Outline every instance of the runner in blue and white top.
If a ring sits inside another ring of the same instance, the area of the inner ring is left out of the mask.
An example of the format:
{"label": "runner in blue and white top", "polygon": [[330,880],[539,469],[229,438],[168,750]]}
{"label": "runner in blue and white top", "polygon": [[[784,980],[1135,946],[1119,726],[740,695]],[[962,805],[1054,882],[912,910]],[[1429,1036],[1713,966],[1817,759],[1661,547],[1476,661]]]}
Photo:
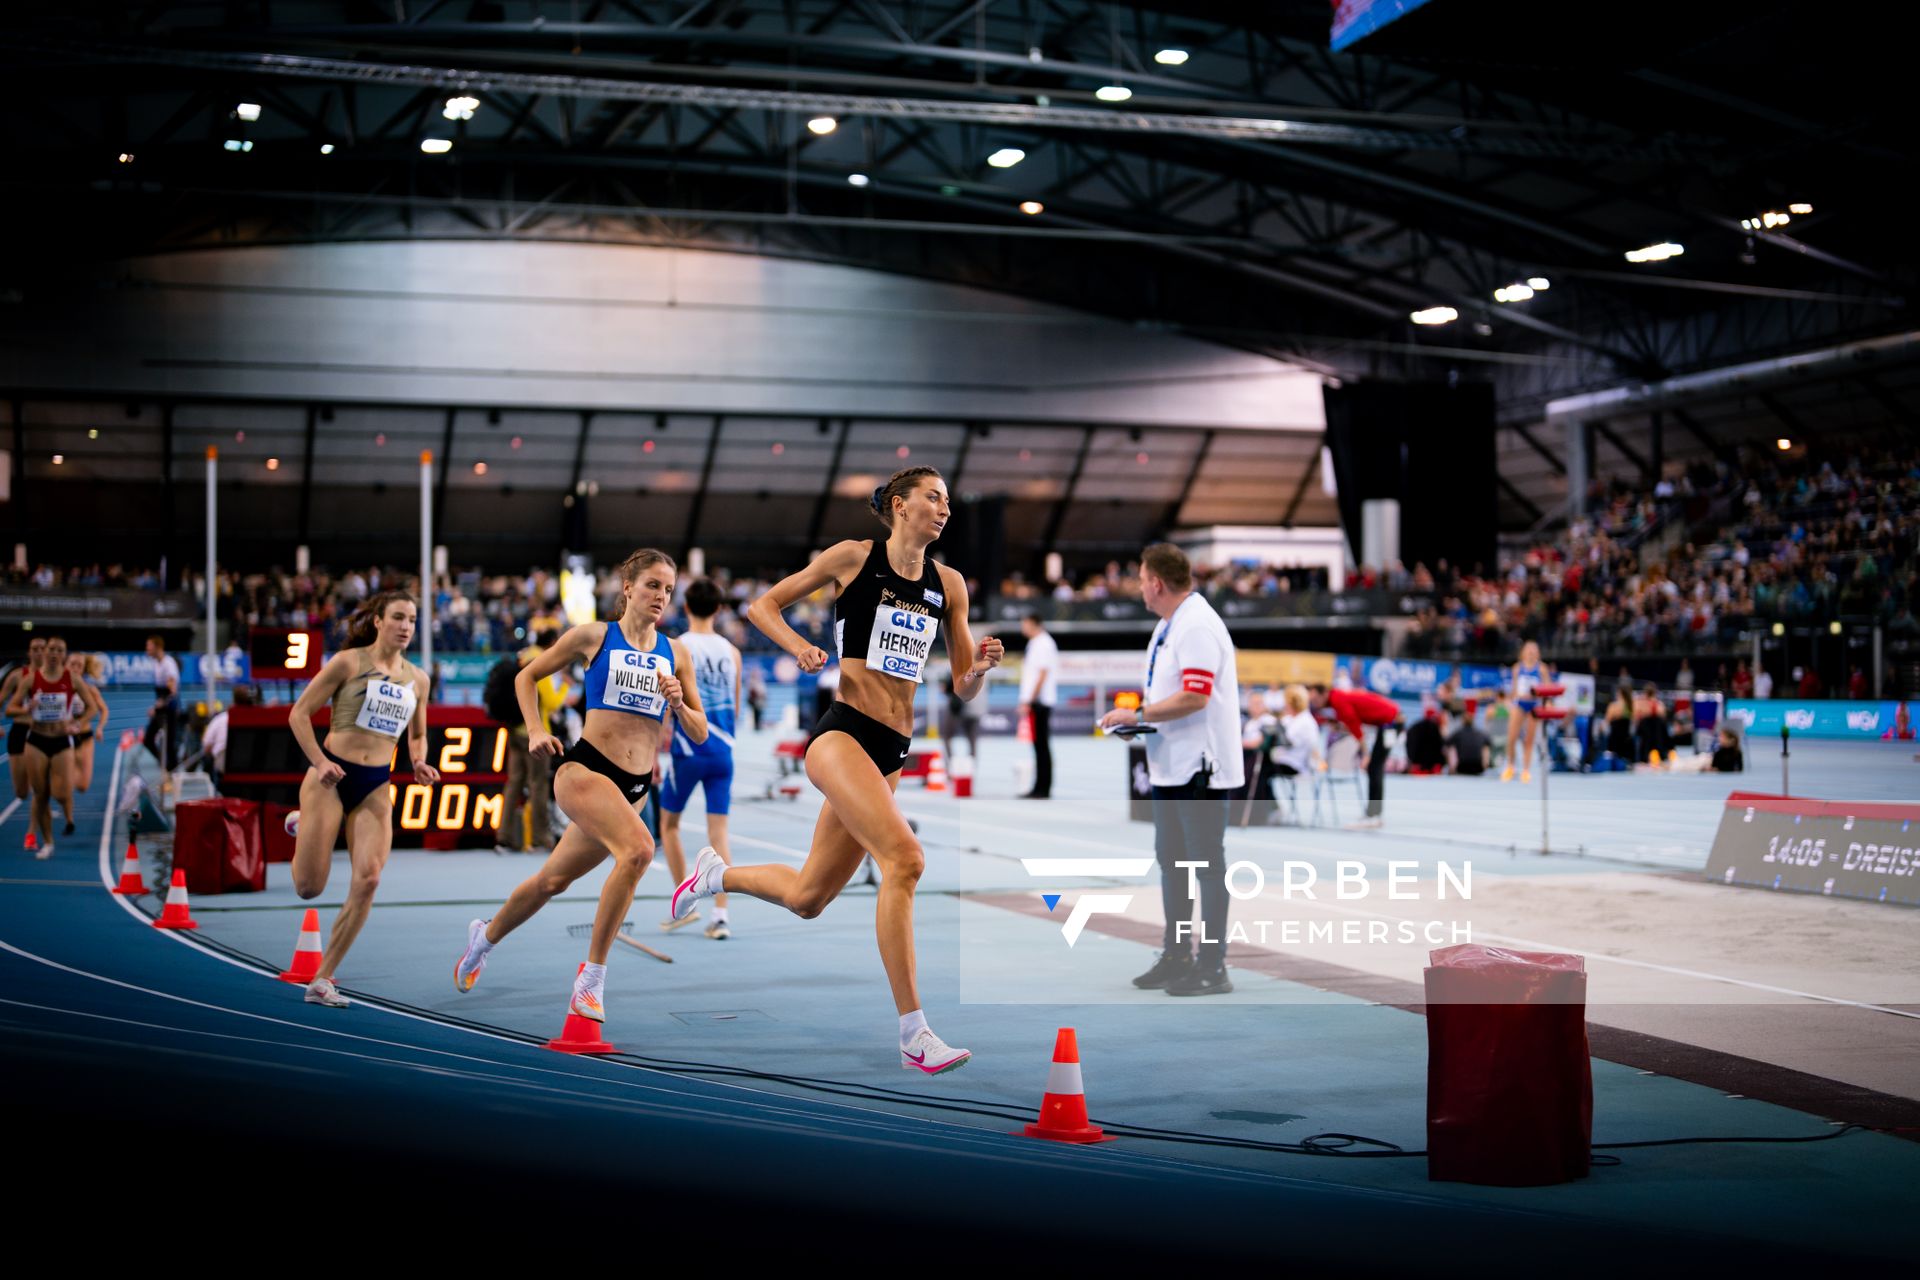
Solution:
{"label": "runner in blue and white top", "polygon": [[[704,711],[708,732],[704,742],[694,742],[676,717],[666,779],[661,790],[661,845],[676,885],[688,877],[680,832],[681,816],[696,787],[704,791],[708,844],[726,865],[732,865],[727,836],[734,765],[735,728],[740,704],[741,660],[738,650],[714,629],[714,618],[723,600],[719,586],[704,576],[689,583],[684,601],[689,627],[680,639],[692,659],[691,675]],[[709,939],[722,940],[730,937],[726,893],[714,894],[714,917],[704,932]],[[670,930],[699,919],[698,910],[662,922],[661,928]]]}
{"label": "runner in blue and white top", "polygon": [[1510,744],[1519,744],[1519,750],[1510,750],[1507,763],[1501,775],[1501,782],[1512,781],[1517,760],[1520,766],[1522,783],[1529,782],[1540,723],[1532,714],[1537,701],[1535,690],[1547,682],[1538,644],[1530,640],[1523,645],[1518,661],[1512,671],[1511,692],[1520,717],[1518,738],[1510,738]]}

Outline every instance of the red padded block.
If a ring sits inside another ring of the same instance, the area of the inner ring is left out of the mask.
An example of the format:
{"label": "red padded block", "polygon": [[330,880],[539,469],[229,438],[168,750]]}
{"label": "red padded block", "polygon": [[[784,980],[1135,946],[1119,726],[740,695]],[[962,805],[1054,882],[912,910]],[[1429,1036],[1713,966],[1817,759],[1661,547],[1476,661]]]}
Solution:
{"label": "red padded block", "polygon": [[1547,1185],[1587,1177],[1591,1147],[1592,1115],[1591,1063],[1585,1021],[1586,978],[1582,956],[1526,952],[1477,944],[1465,944],[1433,951],[1425,975],[1429,1045],[1428,1152],[1430,1179],[1510,1186]]}
{"label": "red padded block", "polygon": [[262,852],[259,803],[235,798],[213,798],[179,803],[175,809],[173,868],[185,871],[188,892],[195,896],[240,891],[264,891],[266,878],[265,859]]}

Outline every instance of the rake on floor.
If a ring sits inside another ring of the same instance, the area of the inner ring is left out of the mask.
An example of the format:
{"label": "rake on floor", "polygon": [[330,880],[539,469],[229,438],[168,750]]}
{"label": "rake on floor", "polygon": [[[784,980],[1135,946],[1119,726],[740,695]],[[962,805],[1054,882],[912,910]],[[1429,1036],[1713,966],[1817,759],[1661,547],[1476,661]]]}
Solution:
{"label": "rake on floor", "polygon": [[[639,942],[626,932],[631,926],[631,920],[622,921],[620,929],[616,936],[617,940],[652,957],[661,962],[670,964],[674,961],[671,956]],[[584,922],[567,926],[568,935],[576,937],[590,935],[595,922]]]}

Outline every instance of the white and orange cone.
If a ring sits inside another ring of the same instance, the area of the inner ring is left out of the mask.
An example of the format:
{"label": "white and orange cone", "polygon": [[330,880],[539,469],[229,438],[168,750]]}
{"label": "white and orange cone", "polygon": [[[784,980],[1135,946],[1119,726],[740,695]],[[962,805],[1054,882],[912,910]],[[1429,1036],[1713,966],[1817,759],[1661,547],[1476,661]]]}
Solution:
{"label": "white and orange cone", "polygon": [[136,844],[130,839],[119,881],[111,892],[118,894],[136,896],[145,894],[147,889],[139,870]]}
{"label": "white and orange cone", "polygon": [[185,872],[183,868],[176,867],[173,872],[169,890],[161,917],[154,922],[154,927],[164,929],[193,930],[200,926],[191,918]]}
{"label": "white and orange cone", "polygon": [[307,908],[289,969],[278,975],[280,981],[304,986],[312,981],[321,965],[323,956],[317,909]]}
{"label": "white and orange cone", "polygon": [[1076,1036],[1074,1028],[1060,1028],[1038,1121],[1025,1127],[1025,1136],[1067,1143],[1085,1144],[1114,1141],[1098,1127],[1090,1124],[1086,1106]]}
{"label": "white and orange cone", "polygon": [[930,792],[943,792],[947,790],[947,775],[941,755],[936,753],[932,757],[925,783],[925,789]]}

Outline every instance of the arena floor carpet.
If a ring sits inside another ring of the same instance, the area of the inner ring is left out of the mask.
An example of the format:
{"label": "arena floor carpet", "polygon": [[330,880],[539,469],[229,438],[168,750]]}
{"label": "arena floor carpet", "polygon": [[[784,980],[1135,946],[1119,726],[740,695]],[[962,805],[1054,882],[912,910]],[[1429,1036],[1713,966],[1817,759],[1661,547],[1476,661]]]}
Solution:
{"label": "arena floor carpet", "polygon": [[[1577,1184],[1520,1190],[1428,1181],[1425,1160],[1426,1042],[1416,963],[1365,951],[1352,959],[1236,944],[1232,996],[1180,1002],[1127,985],[1151,959],[1157,892],[1090,926],[1069,968],[1040,975],[1033,965],[1061,953],[1060,925],[1020,857],[1151,854],[1151,829],[1124,821],[1118,744],[1057,741],[1059,780],[1049,803],[1015,800],[1016,744],[990,739],[973,799],[902,789],[928,850],[916,917],[922,982],[935,1029],[976,1054],[964,1071],[925,1081],[900,1072],[872,934],[872,890],[856,885],[814,922],[736,896],[732,941],[656,930],[670,886],[662,858],[631,911],[636,936],[674,957],[671,966],[616,947],[606,996],[617,1059],[577,1061],[537,1047],[557,1030],[599,879],[591,876],[500,947],[474,993],[457,995],[449,977],[468,919],[488,913],[535,862],[486,852],[396,853],[341,982],[359,1007],[324,1011],[272,978],[290,954],[303,907],[277,865],[264,894],[196,899],[197,935],[163,935],[146,924],[159,903],[108,895],[125,838],[106,752],[74,837],[47,863],[18,852],[26,814],[8,810],[0,837],[0,1007],[10,1099],[49,1189],[108,1150],[139,1152],[206,1183],[204,1205],[243,1179],[407,1188],[474,1212],[474,1196],[564,1205],[585,1186],[658,1192],[711,1228],[670,1233],[667,1247],[779,1254],[796,1226],[848,1218],[959,1254],[1028,1246],[1137,1261],[1147,1249],[1287,1260],[1313,1270],[1464,1272],[1501,1261],[1638,1257],[1667,1265],[1912,1260],[1915,1246],[1897,1228],[1920,1174],[1920,992],[1912,988],[1911,910],[1705,886],[1697,876],[1729,789],[1773,789],[1764,767],[1743,777],[1554,777],[1552,856],[1540,857],[1538,790],[1474,779],[1390,779],[1384,831],[1255,827],[1230,833],[1229,854],[1254,861],[1471,861],[1506,923],[1537,922],[1535,942],[1587,954],[1593,976],[1594,1140],[1608,1159]],[[760,799],[775,778],[772,731],[743,735],[733,828],[736,861],[802,858],[818,797]],[[1038,1107],[1057,1026],[1076,1027],[1092,1117],[1125,1135],[1107,1146],[1068,1149],[1011,1135]],[[1916,770],[1909,754],[1818,744],[1794,748],[1794,792],[1836,798],[1909,799]],[[1909,959],[1889,972],[1808,965],[1854,934]],[[1318,1152],[1300,1144],[1316,1134],[1359,1135],[1379,1143]],[[347,860],[338,854],[321,915],[346,892]]]}

